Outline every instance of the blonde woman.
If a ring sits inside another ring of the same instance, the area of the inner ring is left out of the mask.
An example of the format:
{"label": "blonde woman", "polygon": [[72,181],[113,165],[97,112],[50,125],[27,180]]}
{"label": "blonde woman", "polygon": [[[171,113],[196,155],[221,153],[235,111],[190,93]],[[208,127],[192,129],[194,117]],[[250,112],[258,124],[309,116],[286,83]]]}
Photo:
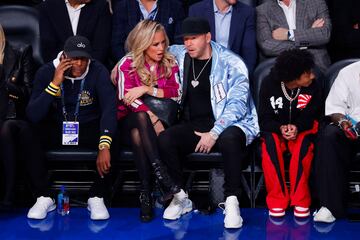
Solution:
{"label": "blonde woman", "polygon": [[21,51],[13,48],[10,43],[6,41],[4,31],[0,24],[0,159],[1,163],[4,167],[4,172],[0,175],[4,175],[5,183],[5,193],[0,205],[0,209],[6,209],[11,208],[14,198],[16,174],[16,157],[20,157],[21,164],[25,165],[30,181],[34,195],[39,196],[47,194],[47,186],[41,177],[46,175],[46,169],[42,168],[39,163],[40,159],[36,156],[37,146],[32,145],[33,135],[29,124],[25,119],[25,108],[29,99],[32,83],[34,71],[32,61],[32,51],[31,47],[26,47]]}
{"label": "blonde woman", "polygon": [[167,52],[169,41],[167,37],[163,26],[155,21],[145,20],[138,23],[128,36],[126,43],[126,47],[129,52],[126,56],[121,59],[117,66],[118,110],[120,141],[123,144],[132,146],[135,154],[135,160],[141,182],[140,202],[141,206],[140,219],[145,222],[150,221],[153,217],[151,194],[151,174],[153,170],[167,196],[177,193],[181,190],[174,185],[168,174],[166,169],[160,160],[157,143],[157,135],[164,130],[164,125],[160,120],[143,101],[143,98],[148,95],[158,98],[178,98],[180,85],[178,79],[178,73],[179,69],[177,65],[174,57]]}

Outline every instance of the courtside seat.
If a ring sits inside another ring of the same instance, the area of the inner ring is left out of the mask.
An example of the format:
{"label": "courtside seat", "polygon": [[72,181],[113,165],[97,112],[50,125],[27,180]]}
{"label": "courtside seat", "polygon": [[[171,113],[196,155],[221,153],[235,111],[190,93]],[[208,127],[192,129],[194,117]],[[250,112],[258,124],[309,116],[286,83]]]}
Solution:
{"label": "courtside seat", "polygon": [[41,66],[43,64],[43,60],[41,56],[40,43],[40,37],[39,24],[38,13],[36,9],[32,7],[28,6],[18,5],[5,5],[0,7],[0,22],[4,30],[6,38],[15,48],[21,48],[27,45],[31,45],[33,50],[33,55],[35,62],[37,66]]}
{"label": "courtside seat", "polygon": [[51,150],[46,153],[47,160],[51,162],[60,161],[95,161],[97,156],[97,152],[90,149],[71,150],[61,149],[57,149],[55,150]]}
{"label": "courtside seat", "polygon": [[[85,193],[90,187],[96,174],[96,166],[95,162],[97,157],[97,151],[90,149],[80,149],[76,150],[60,149],[47,151],[46,156],[49,167],[49,174],[51,185],[53,190],[58,190],[61,185],[66,185],[68,189],[75,191],[81,191]],[[210,154],[198,153],[193,153],[188,155],[184,164],[184,171],[188,173],[186,187],[190,190],[208,190],[209,186],[208,179],[209,169],[213,168],[215,169],[222,168],[222,157],[220,153],[215,152]],[[117,192],[136,189],[139,184],[138,178],[134,179],[136,169],[134,163],[134,153],[128,149],[121,149],[119,155],[116,159],[112,159],[112,170],[114,177],[110,202],[114,199],[112,199]],[[247,165],[243,168],[243,173],[247,173],[248,178],[242,175],[242,182],[244,190],[250,202],[252,195],[250,175],[251,171],[251,167]],[[202,178],[201,181],[195,179]],[[125,189],[125,185],[130,189]]]}

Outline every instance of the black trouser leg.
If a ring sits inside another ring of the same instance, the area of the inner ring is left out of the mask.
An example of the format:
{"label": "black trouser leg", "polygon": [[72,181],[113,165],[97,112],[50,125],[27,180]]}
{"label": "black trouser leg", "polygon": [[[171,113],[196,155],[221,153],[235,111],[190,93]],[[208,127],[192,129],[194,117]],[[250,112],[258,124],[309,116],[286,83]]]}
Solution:
{"label": "black trouser leg", "polygon": [[159,143],[160,155],[162,160],[166,165],[169,173],[176,185],[184,187],[183,181],[183,177],[182,160],[187,154],[194,152],[196,146],[201,137],[195,135],[193,130],[191,126],[187,124],[180,124],[174,126],[167,129],[159,135]]}
{"label": "black trouser leg", "polygon": [[346,213],[346,198],[348,187],[347,185],[349,165],[353,156],[352,152],[356,142],[352,142],[346,138],[342,130],[334,125],[328,125],[319,131],[319,139],[314,166],[314,175],[316,183],[316,189],[320,201],[320,205],[328,208],[335,217],[344,217]]}
{"label": "black trouser leg", "polygon": [[46,197],[50,196],[48,181],[47,169],[45,163],[45,157],[43,151],[41,147],[40,141],[36,135],[34,134],[33,129],[28,123],[24,122],[19,127],[19,140],[20,146],[24,149],[22,159],[24,159],[27,168],[27,172],[29,176],[32,189],[35,197],[45,196]]}
{"label": "black trouser leg", "polygon": [[[44,163],[44,159],[39,141],[33,133],[32,129],[28,123],[22,120],[6,120],[1,130],[1,144],[2,148],[1,151],[4,164],[5,176],[6,184],[4,202],[11,202],[13,199],[14,188],[16,179],[16,157],[25,162],[25,169],[30,179],[29,180],[33,193],[35,197],[44,196],[49,196],[47,177],[47,172]],[[20,154],[15,154],[16,152]]]}
{"label": "black trouser leg", "polygon": [[5,184],[5,188],[4,201],[9,203],[13,201],[13,197],[15,183],[16,171],[15,145],[16,145],[15,139],[18,131],[16,121],[12,120],[4,121],[4,122],[1,128],[0,135],[0,153],[1,159],[3,163],[4,168]]}
{"label": "black trouser leg", "polygon": [[[88,148],[98,150],[100,126],[99,122],[95,121],[93,122],[92,122],[80,125],[80,128],[79,133],[80,131],[79,140],[79,146],[77,147],[81,147]],[[109,190],[110,182],[110,173],[106,174],[105,173],[103,178],[102,179],[97,171],[97,173],[94,182],[91,187],[89,191],[89,197],[98,197],[100,198],[105,197]],[[96,161],[94,164],[96,165]]]}
{"label": "black trouser leg", "polygon": [[224,166],[225,182],[224,186],[225,192],[224,191],[225,198],[229,196],[234,195],[240,198],[242,186],[241,183],[242,168],[244,160],[246,156],[246,137],[243,131],[237,127],[233,126],[224,130],[219,137],[217,141],[217,146],[222,154],[223,158]]}

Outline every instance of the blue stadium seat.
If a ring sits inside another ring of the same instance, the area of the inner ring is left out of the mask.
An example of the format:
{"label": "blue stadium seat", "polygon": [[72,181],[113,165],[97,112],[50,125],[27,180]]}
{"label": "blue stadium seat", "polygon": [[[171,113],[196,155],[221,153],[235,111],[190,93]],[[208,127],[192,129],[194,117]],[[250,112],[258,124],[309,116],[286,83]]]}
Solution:
{"label": "blue stadium seat", "polygon": [[31,45],[33,49],[33,56],[37,66],[39,66],[44,63],[41,56],[40,43],[40,37],[39,26],[38,13],[36,9],[32,7],[28,6],[14,5],[7,5],[3,6],[0,6],[0,22],[5,32],[6,37],[13,46],[17,48],[21,48],[26,45]]}

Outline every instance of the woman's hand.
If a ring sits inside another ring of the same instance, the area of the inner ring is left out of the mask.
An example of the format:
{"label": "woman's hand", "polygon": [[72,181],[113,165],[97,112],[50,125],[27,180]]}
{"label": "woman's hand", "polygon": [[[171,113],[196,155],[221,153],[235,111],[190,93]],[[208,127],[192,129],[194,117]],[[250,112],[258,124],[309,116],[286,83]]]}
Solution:
{"label": "woman's hand", "polygon": [[135,87],[127,90],[127,93],[125,95],[123,100],[126,105],[131,105],[135,100],[139,98],[145,94],[149,92],[150,88],[151,87],[145,86],[138,86],[140,87]]}
{"label": "woman's hand", "polygon": [[159,118],[154,124],[153,122],[153,126],[156,134],[158,137],[160,133],[165,130],[165,129],[161,121],[160,120]]}
{"label": "woman's hand", "polygon": [[148,111],[147,112],[147,113],[149,116],[151,122],[157,135],[158,136],[161,132],[165,130],[165,129],[162,123],[158,117],[152,112],[150,110]]}

